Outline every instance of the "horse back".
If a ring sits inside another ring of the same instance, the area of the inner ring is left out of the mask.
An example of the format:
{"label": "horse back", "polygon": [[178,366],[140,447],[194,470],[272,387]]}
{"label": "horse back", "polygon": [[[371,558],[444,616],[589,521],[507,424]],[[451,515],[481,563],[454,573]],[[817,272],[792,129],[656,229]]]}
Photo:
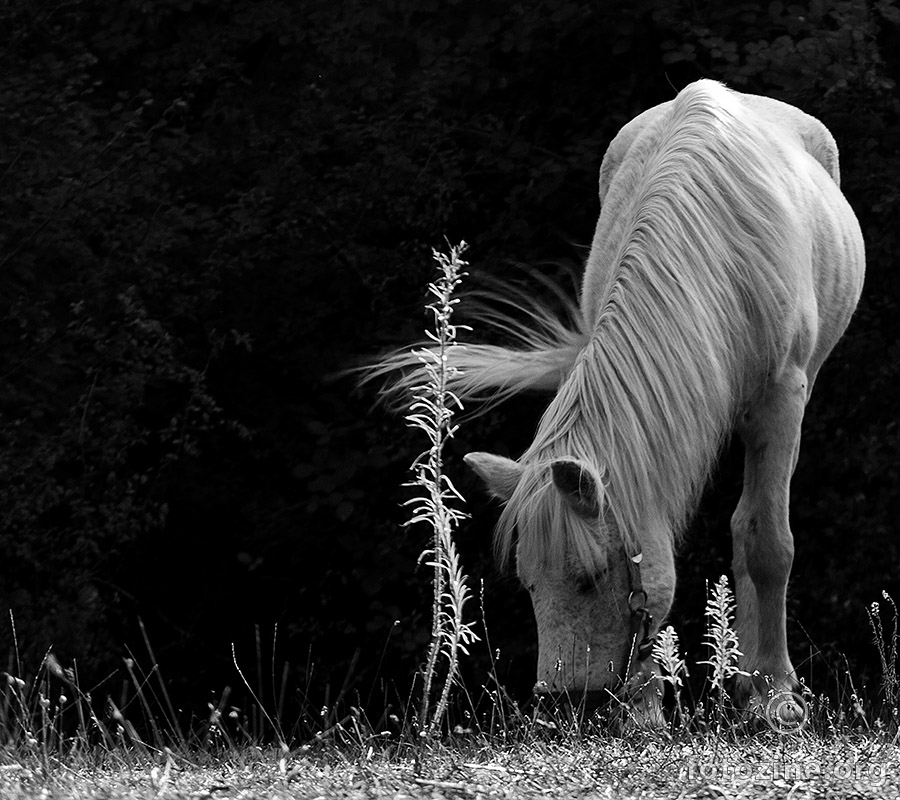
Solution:
{"label": "horse back", "polygon": [[582,292],[585,317],[595,317],[615,279],[613,254],[620,234],[628,228],[619,207],[634,188],[621,185],[640,174],[633,162],[650,161],[652,151],[664,141],[678,102],[684,97],[702,95],[754,132],[758,140],[766,144],[755,157],[767,159],[772,184],[783,187],[783,215],[790,219],[792,231],[790,253],[781,267],[786,282],[793,286],[794,307],[785,309],[781,335],[785,352],[793,350],[797,360],[808,363],[813,375],[846,328],[861,293],[864,270],[864,248],[858,220],[840,189],[839,151],[832,135],[820,120],[789,104],[766,97],[735,92],[714,81],[701,80],[685,88],[676,99],[647,110],[623,127],[607,149],[600,170],[600,198],[603,205]]}
{"label": "horse back", "polygon": [[[839,187],[840,183],[839,154],[835,140],[825,125],[816,118],[787,103],[769,97],[741,93],[725,89],[741,103],[761,124],[780,131],[822,166]],[[657,126],[663,124],[675,101],[671,100],[646,110],[622,127],[608,147],[601,164],[599,182],[599,194],[601,205],[605,200],[611,183],[635,140]],[[703,80],[693,85],[705,84],[725,88],[713,81]]]}

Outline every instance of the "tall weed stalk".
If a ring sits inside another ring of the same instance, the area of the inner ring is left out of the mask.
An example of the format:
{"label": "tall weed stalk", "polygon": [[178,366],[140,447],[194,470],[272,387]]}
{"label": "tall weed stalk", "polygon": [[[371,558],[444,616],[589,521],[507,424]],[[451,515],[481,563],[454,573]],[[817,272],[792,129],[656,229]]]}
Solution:
{"label": "tall weed stalk", "polygon": [[[462,242],[457,246],[451,246],[449,255],[433,251],[440,275],[428,288],[434,300],[426,307],[432,312],[435,330],[425,332],[434,345],[416,352],[425,374],[424,382],[412,388],[413,398],[406,419],[410,425],[423,431],[429,439],[429,447],[412,464],[415,480],[406,485],[415,487],[421,492],[409,502],[413,507],[409,525],[424,522],[432,528],[431,544],[419,558],[433,568],[432,630],[424,672],[424,684],[420,710],[420,731],[429,736],[439,729],[448,705],[451,686],[458,676],[460,654],[468,654],[467,646],[478,639],[471,624],[464,621],[464,607],[470,596],[453,538],[454,528],[465,515],[452,504],[464,501],[443,470],[443,448],[459,427],[453,424],[454,411],[462,405],[448,388],[448,382],[460,372],[453,366],[450,352],[456,345],[457,327],[451,321],[454,307],[459,301],[453,296],[464,275],[463,268],[468,264],[460,257],[467,246]],[[432,713],[432,698],[436,691],[438,665],[442,658],[446,663],[446,675]]]}
{"label": "tall weed stalk", "polygon": [[885,633],[880,613],[880,604],[875,602],[867,609],[875,645],[878,652],[882,670],[882,678],[881,685],[886,713],[889,717],[889,721],[896,727],[900,722],[900,661],[898,661],[898,618],[897,608],[893,598],[884,590],[881,595],[893,608],[893,623],[890,637]]}
{"label": "tall weed stalk", "polygon": [[716,697],[720,719],[728,698],[726,684],[737,675],[749,676],[738,665],[739,659],[744,654],[740,651],[738,636],[734,626],[735,599],[726,575],[722,575],[718,581],[709,589],[705,612],[707,619],[706,645],[710,652],[709,659],[697,662],[713,669],[709,679]]}
{"label": "tall weed stalk", "polygon": [[675,709],[682,728],[687,726],[687,716],[684,708],[681,694],[684,684],[684,679],[689,675],[685,659],[681,656],[678,634],[672,626],[668,625],[665,629],[660,630],[653,645],[652,653],[653,658],[662,670],[660,677],[663,682],[671,685],[674,693]]}

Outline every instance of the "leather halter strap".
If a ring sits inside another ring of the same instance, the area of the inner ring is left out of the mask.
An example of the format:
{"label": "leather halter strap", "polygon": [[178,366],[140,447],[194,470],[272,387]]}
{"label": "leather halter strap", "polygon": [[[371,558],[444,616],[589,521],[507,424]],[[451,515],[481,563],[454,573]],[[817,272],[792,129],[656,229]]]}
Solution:
{"label": "leather halter strap", "polygon": [[635,674],[639,663],[649,658],[656,637],[649,635],[653,619],[647,607],[647,593],[643,587],[640,566],[643,556],[641,551],[629,552],[626,544],[626,551],[628,560],[630,583],[630,590],[628,601],[631,617],[630,649],[628,670],[626,676],[626,680]]}

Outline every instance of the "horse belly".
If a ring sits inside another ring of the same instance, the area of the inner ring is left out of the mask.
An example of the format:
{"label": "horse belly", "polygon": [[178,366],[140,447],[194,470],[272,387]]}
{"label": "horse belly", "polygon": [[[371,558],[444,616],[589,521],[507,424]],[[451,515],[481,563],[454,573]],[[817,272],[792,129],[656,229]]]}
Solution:
{"label": "horse belly", "polygon": [[817,350],[813,357],[815,371],[843,334],[857,305],[862,290],[865,268],[864,242],[858,220],[843,194],[822,169],[815,177],[814,212],[811,216],[812,250],[812,280],[818,314]]}

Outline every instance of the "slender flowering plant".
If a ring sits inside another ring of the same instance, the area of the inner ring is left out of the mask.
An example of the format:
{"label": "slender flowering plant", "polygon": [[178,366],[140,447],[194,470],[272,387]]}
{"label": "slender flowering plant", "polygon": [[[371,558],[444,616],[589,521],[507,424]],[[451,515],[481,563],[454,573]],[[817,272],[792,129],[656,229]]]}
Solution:
{"label": "slender flowering plant", "polygon": [[654,642],[652,652],[653,658],[662,670],[661,680],[672,685],[675,699],[675,708],[682,725],[686,725],[686,718],[680,694],[684,684],[683,678],[689,676],[685,660],[681,655],[678,635],[674,628],[670,625],[664,629],[660,630]]}
{"label": "slender flowering plant", "polygon": [[881,686],[885,705],[885,710],[889,716],[889,723],[896,727],[900,724],[900,656],[898,652],[898,624],[900,620],[895,602],[886,591],[882,591],[882,596],[893,608],[893,622],[892,631],[889,636],[882,625],[879,602],[874,602],[867,610],[876,648],[878,652],[882,670]]}
{"label": "slender flowering plant", "polygon": [[[465,514],[452,505],[464,500],[443,470],[443,448],[459,427],[453,424],[454,411],[462,407],[460,401],[448,388],[449,381],[460,373],[451,358],[458,329],[451,320],[454,307],[459,301],[453,296],[464,275],[463,268],[468,264],[460,257],[466,248],[465,241],[451,248],[449,255],[432,251],[440,271],[439,278],[427,287],[434,300],[427,306],[433,315],[435,330],[425,332],[434,345],[415,352],[424,370],[424,381],[412,388],[413,399],[406,417],[409,424],[425,432],[430,445],[414,462],[411,468],[416,478],[408,484],[421,492],[408,503],[414,506],[409,524],[423,522],[431,527],[431,544],[419,558],[433,568],[433,597],[431,638],[424,670],[424,684],[420,712],[420,732],[427,736],[439,729],[447,709],[451,686],[458,676],[460,653],[468,655],[467,646],[478,639],[471,624],[464,621],[464,607],[470,596],[455,545],[453,531]],[[435,685],[438,666],[443,657],[447,672],[432,713],[432,698],[437,692]]]}
{"label": "slender flowering plant", "polygon": [[711,683],[721,703],[727,699],[726,683],[736,676],[750,676],[747,672],[739,668],[738,661],[743,654],[739,648],[739,641],[734,625],[735,600],[726,575],[722,575],[718,581],[709,589],[705,613],[707,621],[706,645],[711,653],[709,659],[698,662],[712,668]]}

